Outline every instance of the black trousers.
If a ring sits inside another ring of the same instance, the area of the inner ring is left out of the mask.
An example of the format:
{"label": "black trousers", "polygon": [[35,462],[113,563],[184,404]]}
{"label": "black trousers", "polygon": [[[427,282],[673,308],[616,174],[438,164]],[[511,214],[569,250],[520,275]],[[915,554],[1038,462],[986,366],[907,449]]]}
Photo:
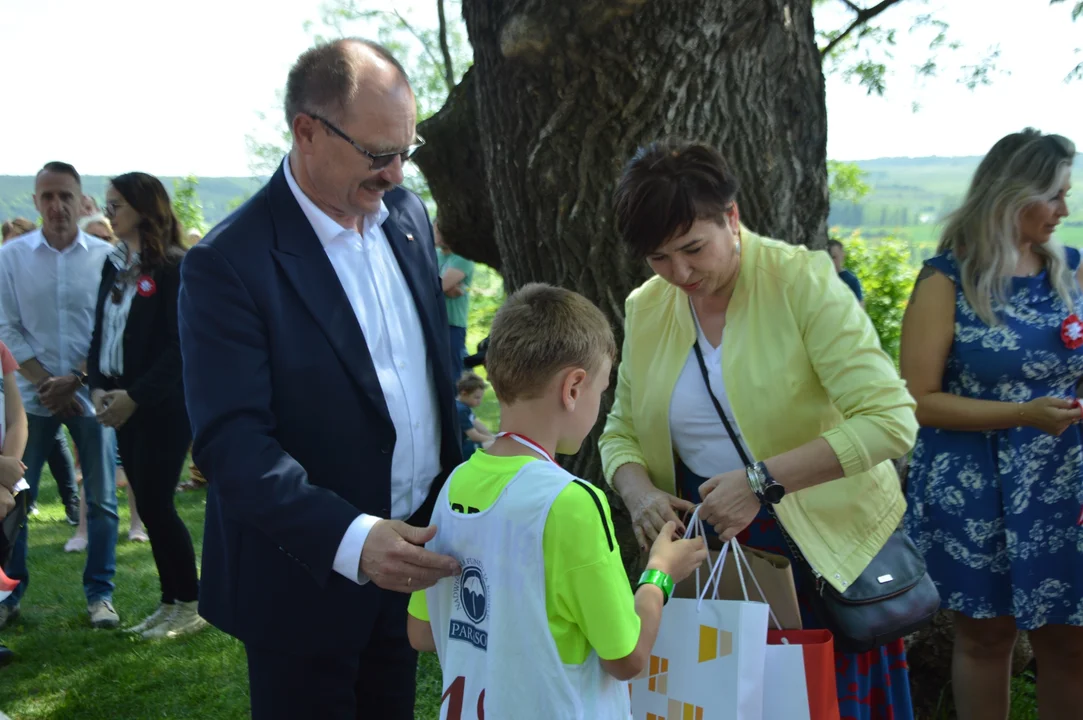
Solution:
{"label": "black trousers", "polygon": [[274,648],[246,644],[249,672],[252,720],[354,720],[363,718],[377,720],[413,720],[416,689],[417,653],[410,647],[406,630],[408,595],[382,590],[381,605],[368,644],[361,652],[312,656],[291,653],[287,631]]}
{"label": "black trousers", "polygon": [[198,599],[198,582],[195,556],[190,534],[176,510],[174,502],[175,494],[191,441],[191,426],[182,398],[148,409],[139,408],[127,422],[117,430],[117,444],[122,463],[134,492],[138,511],[146,527],[160,580],[163,603],[190,602]]}

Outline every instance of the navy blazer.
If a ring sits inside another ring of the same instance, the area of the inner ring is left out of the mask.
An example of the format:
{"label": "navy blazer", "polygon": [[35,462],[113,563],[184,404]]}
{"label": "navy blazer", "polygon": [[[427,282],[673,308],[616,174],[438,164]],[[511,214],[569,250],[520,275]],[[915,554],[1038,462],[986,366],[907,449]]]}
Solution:
{"label": "navy blazer", "polygon": [[[364,647],[384,592],[371,582],[362,587],[333,571],[333,559],[346,530],[359,513],[390,517],[390,474],[395,432],[362,330],[324,248],[293,195],[281,167],[265,187],[188,252],[181,269],[179,319],[186,401],[194,432],[193,458],[208,482],[199,612],[215,626],[247,643],[271,647],[284,643],[294,652],[355,652]],[[420,317],[437,392],[441,426],[441,476],[434,480],[430,501],[460,458],[445,304],[439,280],[431,224],[420,198],[400,187],[384,195],[389,215],[382,227],[407,282]]]}

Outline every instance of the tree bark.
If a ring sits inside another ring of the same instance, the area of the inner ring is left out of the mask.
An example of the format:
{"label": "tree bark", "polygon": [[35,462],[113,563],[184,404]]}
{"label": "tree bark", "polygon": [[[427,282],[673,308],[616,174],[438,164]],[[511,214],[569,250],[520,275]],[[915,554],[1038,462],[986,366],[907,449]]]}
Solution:
{"label": "tree bark", "polygon": [[[809,0],[795,3],[777,0],[463,0],[463,13],[475,53],[471,93],[486,184],[474,184],[478,174],[448,162],[422,164],[442,213],[445,205],[476,205],[470,196],[488,195],[493,234],[508,292],[534,280],[575,289],[600,306],[621,333],[624,298],[648,276],[647,268],[628,260],[613,231],[611,199],[621,168],[640,145],[666,135],[681,135],[718,146],[736,167],[744,185],[738,199],[744,223],[758,233],[819,247],[827,240],[826,97]],[[601,477],[595,445],[588,440],[579,454],[565,463],[574,472],[597,481]],[[461,97],[448,100],[458,108],[430,124],[463,129],[466,110]],[[448,236],[449,244],[483,254],[467,240]],[[466,148],[468,133],[456,132],[456,142]]]}
{"label": "tree bark", "polygon": [[412,158],[427,179],[431,193],[437,205],[440,230],[446,242],[455,253],[500,270],[501,258],[494,238],[493,217],[486,167],[481,152],[481,129],[478,123],[474,96],[475,70],[472,66],[453,89],[441,110],[419,125],[418,132],[427,142]]}

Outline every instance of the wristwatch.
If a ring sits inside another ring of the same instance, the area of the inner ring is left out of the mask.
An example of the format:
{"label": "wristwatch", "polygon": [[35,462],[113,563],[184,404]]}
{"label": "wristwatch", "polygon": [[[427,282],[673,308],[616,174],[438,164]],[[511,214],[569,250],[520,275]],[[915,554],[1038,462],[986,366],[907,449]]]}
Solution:
{"label": "wristwatch", "polygon": [[659,570],[653,569],[647,569],[641,576],[636,586],[636,591],[642,586],[646,584],[652,584],[658,587],[662,590],[664,598],[663,605],[667,604],[674,588],[674,583],[671,577],[667,574]]}
{"label": "wristwatch", "polygon": [[785,487],[777,482],[763,462],[758,462],[746,468],[750,487],[760,500],[776,505],[781,502],[786,492]]}

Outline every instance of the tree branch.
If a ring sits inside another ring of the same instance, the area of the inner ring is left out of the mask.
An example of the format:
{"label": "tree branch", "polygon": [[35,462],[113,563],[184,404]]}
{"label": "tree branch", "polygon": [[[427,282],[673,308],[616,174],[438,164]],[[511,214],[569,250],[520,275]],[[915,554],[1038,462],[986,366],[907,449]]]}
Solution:
{"label": "tree branch", "polygon": [[447,27],[445,15],[444,0],[437,0],[437,5],[439,25],[439,41],[444,60],[445,80],[449,92],[453,89],[455,84],[454,77],[455,77],[452,57],[451,56],[447,38]]}
{"label": "tree branch", "polygon": [[412,35],[421,45],[425,53],[435,65],[439,66],[443,64],[433,53],[431,48],[426,40],[407,20],[398,10],[392,10],[390,11],[382,10],[376,12],[393,15],[404,29]]}
{"label": "tree branch", "polygon": [[857,10],[857,14],[853,22],[840,34],[829,42],[827,46],[820,51],[821,57],[826,57],[835,47],[852,33],[856,29],[865,24],[892,6],[902,0],[883,0],[876,5],[869,8],[861,9],[857,8],[854,3],[844,0],[846,4]]}

